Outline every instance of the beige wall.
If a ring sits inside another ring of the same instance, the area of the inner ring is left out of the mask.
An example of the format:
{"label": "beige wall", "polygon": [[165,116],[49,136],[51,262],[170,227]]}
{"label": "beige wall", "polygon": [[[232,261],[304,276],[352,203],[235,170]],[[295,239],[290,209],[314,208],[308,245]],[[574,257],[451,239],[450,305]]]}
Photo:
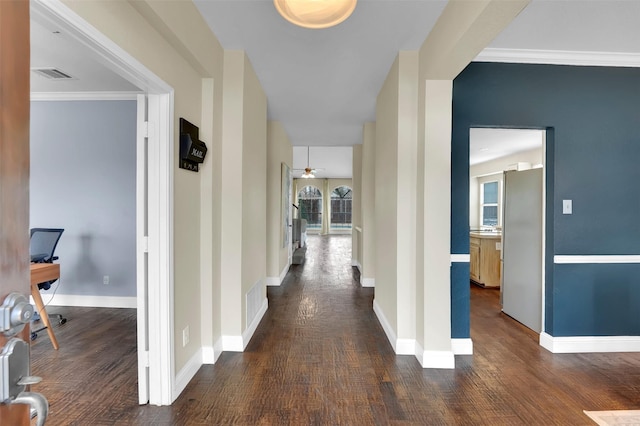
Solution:
{"label": "beige wall", "polygon": [[222,336],[237,337],[242,335],[248,325],[246,319],[246,293],[257,283],[264,283],[266,276],[266,182],[266,154],[267,140],[266,97],[244,52],[240,51],[225,51],[223,109],[224,107],[222,183],[222,258],[221,269],[222,279],[221,292]]}
{"label": "beige wall", "polygon": [[[376,241],[385,241],[384,246],[377,246],[375,283],[376,289],[375,300],[396,336],[403,341],[415,339],[416,200],[417,152],[417,83],[418,61],[417,52],[400,52],[377,99],[375,139],[375,187]],[[405,351],[397,346],[396,351]]]}
{"label": "beige wall", "polygon": [[[268,121],[267,178],[267,263],[266,272],[267,278],[272,285],[280,285],[280,274],[288,267],[289,263],[288,255],[289,247],[283,247],[283,238],[284,232],[282,220],[282,187],[281,164],[286,163],[291,170],[293,159],[293,150],[287,134],[280,122]],[[288,207],[292,211],[293,193]],[[294,213],[291,212],[291,219]]]}
{"label": "beige wall", "polygon": [[352,178],[353,191],[352,196],[352,266],[357,266],[361,268],[362,261],[361,257],[362,223],[361,199],[362,185],[362,144],[353,145]]}
{"label": "beige wall", "polygon": [[377,244],[375,261],[376,265],[375,301],[380,308],[393,331],[397,334],[398,327],[397,316],[397,298],[398,294],[397,281],[397,263],[398,241],[397,231],[398,217],[398,192],[398,126],[399,78],[400,58],[397,56],[377,98],[376,109],[375,153],[375,237],[378,242],[385,241],[382,247]]}
{"label": "beige wall", "polygon": [[[209,91],[209,102],[219,103],[220,98],[223,57],[223,50],[192,2],[135,2],[136,8],[130,2],[96,1],[64,1],[67,6],[157,75],[174,89],[174,140],[178,141],[179,117],[183,117],[200,127],[202,132],[211,136],[212,140],[205,141],[213,152],[219,149],[221,141],[220,127],[214,127],[214,123],[221,123],[221,108],[213,111],[214,117],[207,123],[202,123],[202,77],[215,80],[213,97]],[[181,290],[174,293],[174,342],[182,342],[182,331],[186,326],[190,326],[190,342],[185,348],[180,344],[175,345],[175,371],[179,371],[202,347],[201,311],[200,226],[192,226],[200,223],[201,195],[201,174],[181,170],[174,164],[174,253],[175,259],[174,276],[175,286]],[[202,168],[213,167],[210,155]],[[175,158],[178,158],[178,143],[174,144]],[[210,172],[209,176],[213,185],[214,175]],[[215,297],[213,291],[208,291],[209,297]],[[212,326],[206,326],[212,333]]]}
{"label": "beige wall", "polygon": [[362,235],[361,254],[361,284],[368,286],[375,286],[376,256],[376,228],[375,223],[376,219],[375,208],[375,130],[376,126],[374,122],[366,122],[363,128],[362,163],[361,204]]}

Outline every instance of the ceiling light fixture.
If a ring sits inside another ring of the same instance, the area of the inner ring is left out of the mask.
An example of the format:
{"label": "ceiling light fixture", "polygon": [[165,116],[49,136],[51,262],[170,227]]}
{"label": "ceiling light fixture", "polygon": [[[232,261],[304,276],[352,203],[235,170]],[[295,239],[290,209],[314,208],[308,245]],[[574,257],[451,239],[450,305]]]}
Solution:
{"label": "ceiling light fixture", "polygon": [[309,157],[310,147],[306,147],[308,148],[307,162],[307,166],[301,176],[303,178],[315,178],[314,172],[316,172],[311,168],[310,167],[309,163],[310,165]]}
{"label": "ceiling light fixture", "polygon": [[326,28],[337,25],[347,19],[352,13],[356,6],[357,0],[274,0],[274,4],[277,10],[285,19],[294,24],[302,27],[316,29]]}

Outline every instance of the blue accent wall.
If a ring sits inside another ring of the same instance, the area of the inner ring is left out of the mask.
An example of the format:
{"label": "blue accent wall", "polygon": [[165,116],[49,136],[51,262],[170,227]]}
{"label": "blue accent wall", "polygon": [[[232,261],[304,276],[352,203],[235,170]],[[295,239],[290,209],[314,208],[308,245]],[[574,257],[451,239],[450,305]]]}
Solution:
{"label": "blue accent wall", "polygon": [[[630,312],[640,312],[640,299],[631,296],[640,293],[637,281],[639,265],[559,265],[553,265],[553,255],[640,255],[640,169],[637,165],[640,158],[640,69],[492,63],[472,63],[454,80],[452,144],[452,253],[469,253],[469,184],[468,157],[470,127],[545,128],[552,139],[546,158],[547,195],[546,312],[545,331],[554,336],[587,335],[640,335],[640,326],[637,317],[632,318]],[[452,316],[469,317],[468,304],[459,303],[469,294],[468,277],[456,276],[451,288],[464,293],[452,295]],[[573,199],[573,215],[563,215],[560,207],[563,199]]]}

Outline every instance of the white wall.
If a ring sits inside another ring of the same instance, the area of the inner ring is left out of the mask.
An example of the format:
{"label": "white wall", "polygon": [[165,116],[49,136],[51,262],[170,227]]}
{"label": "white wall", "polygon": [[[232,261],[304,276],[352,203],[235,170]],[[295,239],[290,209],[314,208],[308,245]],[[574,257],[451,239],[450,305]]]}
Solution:
{"label": "white wall", "polygon": [[361,257],[362,266],[361,273],[361,284],[364,286],[375,286],[376,258],[376,235],[375,190],[375,131],[376,126],[374,122],[366,122],[363,127],[362,163],[361,202],[362,230]]}
{"label": "white wall", "polygon": [[[30,182],[30,227],[65,228],[56,250],[61,266],[61,277],[56,294],[61,295],[136,297],[136,101],[45,101],[31,103],[30,152],[31,161]],[[102,284],[104,275],[109,276],[109,285]],[[101,300],[97,296],[95,301],[98,306]]]}

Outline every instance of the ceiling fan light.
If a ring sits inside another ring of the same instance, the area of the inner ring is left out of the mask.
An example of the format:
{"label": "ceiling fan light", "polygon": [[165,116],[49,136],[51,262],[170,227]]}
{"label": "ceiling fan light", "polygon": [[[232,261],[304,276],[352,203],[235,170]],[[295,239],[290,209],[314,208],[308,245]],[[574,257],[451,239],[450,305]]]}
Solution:
{"label": "ceiling fan light", "polygon": [[337,25],[347,19],[352,13],[356,6],[357,0],[274,0],[274,4],[277,10],[285,19],[294,24],[302,27],[316,29],[326,28]]}

